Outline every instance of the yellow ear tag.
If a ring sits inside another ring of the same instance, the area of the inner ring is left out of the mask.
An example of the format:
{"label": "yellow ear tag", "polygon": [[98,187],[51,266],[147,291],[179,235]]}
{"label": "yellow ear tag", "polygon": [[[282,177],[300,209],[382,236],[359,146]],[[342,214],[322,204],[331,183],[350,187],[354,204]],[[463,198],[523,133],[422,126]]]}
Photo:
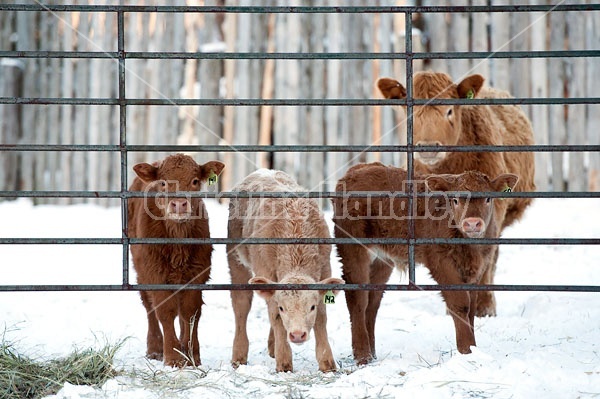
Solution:
{"label": "yellow ear tag", "polygon": [[208,184],[209,186],[213,185],[217,183],[218,177],[214,172],[215,171],[211,171],[208,178]]}
{"label": "yellow ear tag", "polygon": [[467,92],[466,97],[468,99],[473,99],[475,95],[475,93],[473,89],[472,88]]}
{"label": "yellow ear tag", "polygon": [[[505,186],[503,190],[501,191],[507,193],[513,192],[512,191],[511,187],[505,184]],[[506,199],[507,198],[500,198],[498,199],[502,201]]]}
{"label": "yellow ear tag", "polygon": [[323,299],[323,303],[326,304],[335,304],[335,296],[332,290],[328,290],[324,295]]}

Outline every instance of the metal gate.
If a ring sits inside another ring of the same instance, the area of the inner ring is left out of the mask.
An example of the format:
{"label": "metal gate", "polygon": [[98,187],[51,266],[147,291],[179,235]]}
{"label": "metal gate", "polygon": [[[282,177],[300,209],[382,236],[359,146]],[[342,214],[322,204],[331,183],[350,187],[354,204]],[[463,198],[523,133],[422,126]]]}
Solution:
{"label": "metal gate", "polygon": [[[348,284],[330,287],[346,290],[386,290],[391,291],[424,290],[565,291],[599,292],[598,285],[430,285],[421,285],[415,280],[415,245],[436,243],[459,244],[544,245],[600,245],[600,238],[456,239],[391,238],[363,239],[236,239],[222,238],[177,240],[167,239],[131,238],[127,237],[127,203],[129,198],[140,197],[145,193],[127,191],[128,162],[127,154],[131,152],[239,152],[243,153],[312,152],[401,152],[406,154],[408,174],[414,176],[414,152],[438,151],[457,152],[488,151],[493,152],[600,152],[600,145],[460,146],[418,147],[413,144],[413,106],[418,105],[437,105],[466,104],[465,100],[425,100],[412,98],[413,61],[429,59],[473,59],[579,57],[600,57],[600,50],[467,52],[414,52],[412,35],[406,34],[403,53],[244,53],[129,52],[125,40],[125,15],[137,13],[352,13],[395,13],[405,15],[405,32],[413,32],[413,13],[505,13],[589,11],[600,11],[600,4],[515,6],[405,7],[293,7],[133,6],[89,5],[0,4],[0,12],[94,12],[115,13],[117,23],[117,51],[103,52],[36,51],[0,51],[0,58],[25,59],[29,58],[56,59],[65,58],[114,60],[118,65],[118,96],[111,98],[61,98],[0,97],[0,104],[84,105],[90,107],[108,105],[117,107],[119,118],[119,143],[114,145],[36,144],[0,143],[0,153],[24,153],[52,151],[70,152],[81,151],[116,153],[120,157],[120,190],[88,191],[49,191],[23,190],[0,191],[0,198],[112,198],[120,200],[122,238],[0,238],[0,245],[62,244],[75,245],[85,244],[122,246],[122,284],[111,285],[0,285],[0,291],[110,291],[184,289],[223,290],[252,290],[249,284],[161,285],[132,285],[129,274],[129,244],[182,243],[210,243],[220,245],[228,243],[260,244],[318,243],[322,244],[351,243],[405,244],[409,247],[409,284],[369,285]],[[407,96],[406,100],[389,100],[354,98],[332,99],[261,99],[257,98],[229,99],[218,98],[204,99],[159,98],[143,99],[129,98],[125,91],[127,61],[136,59],[300,59],[304,60],[379,59],[401,59],[406,61]],[[181,106],[208,106],[215,105],[233,107],[258,106],[407,106],[407,145],[129,145],[126,123],[128,108],[140,105]],[[468,104],[572,105],[581,104],[600,104],[600,97],[469,99]],[[554,198],[600,198],[599,192],[543,192],[475,193],[481,197]],[[311,191],[292,195],[314,198],[335,198],[346,194],[327,191]],[[244,197],[239,193],[224,192],[220,193],[189,193],[204,198],[221,198]],[[320,289],[318,284],[287,285],[284,289]],[[265,197],[285,197],[288,193],[260,193]],[[412,208],[416,194],[409,192],[406,196]],[[267,287],[282,289],[279,285]]]}

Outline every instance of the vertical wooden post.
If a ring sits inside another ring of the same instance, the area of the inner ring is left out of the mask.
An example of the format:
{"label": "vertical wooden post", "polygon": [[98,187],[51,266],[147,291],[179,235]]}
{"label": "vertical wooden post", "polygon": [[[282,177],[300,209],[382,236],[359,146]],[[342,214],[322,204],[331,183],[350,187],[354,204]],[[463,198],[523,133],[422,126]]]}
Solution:
{"label": "vertical wooden post", "polygon": [[[491,51],[508,51],[509,48],[511,16],[509,13],[497,12],[491,14],[491,40],[492,46]],[[510,72],[509,67],[510,61],[507,59],[491,59],[490,77],[488,83],[492,86],[500,89],[511,90],[510,83]]]}
{"label": "vertical wooden post", "polygon": [[[586,127],[587,135],[587,143],[591,145],[600,145],[600,105],[596,104],[587,104],[587,123]],[[600,66],[597,58],[590,57],[585,60],[587,69],[586,74],[587,78],[586,89],[586,97],[592,97],[597,96],[600,91],[600,81],[598,78],[600,75]],[[600,42],[600,13],[596,12],[585,13],[586,23],[586,43],[585,48],[590,49],[597,49]],[[600,191],[600,153],[592,151],[589,155],[589,168],[587,189],[590,191]]]}
{"label": "vertical wooden post", "polygon": [[[468,51],[469,47],[469,15],[465,13],[452,13],[450,16],[450,22],[448,34],[448,47],[446,51],[463,52]],[[447,70],[454,81],[460,81],[470,73],[470,60],[466,59],[457,59],[447,62]]]}
{"label": "vertical wooden post", "polygon": [[[569,97],[583,97],[586,95],[585,80],[585,58],[567,58],[567,73],[568,91]],[[570,105],[568,108],[568,115],[567,122],[568,130],[567,143],[575,145],[585,144],[585,105]],[[584,191],[587,186],[584,159],[584,154],[581,152],[569,152],[568,187],[569,191]],[[585,13],[576,13],[568,12],[566,16],[568,44],[568,49],[571,50],[581,49],[585,43]]]}
{"label": "vertical wooden post", "polygon": [[[260,109],[260,118],[258,140],[258,145],[269,145],[272,143],[271,136],[273,125],[273,106],[262,106]],[[263,75],[263,80],[261,94],[261,99],[272,99],[274,92],[275,59],[266,59]],[[274,34],[276,18],[276,14],[269,14],[268,19],[267,44],[267,53],[272,53],[276,51]],[[257,162],[259,167],[264,168],[269,168],[271,155],[268,153],[257,153]]]}
{"label": "vertical wooden post", "polygon": [[[565,112],[567,107],[563,105],[551,105],[549,108],[549,114],[548,131],[550,144],[566,144],[566,116]],[[566,79],[565,68],[565,59],[557,58],[551,58],[547,60],[549,67],[548,73],[549,81],[549,90],[548,95],[552,98],[561,98],[565,96]],[[565,12],[553,12],[549,14],[550,22],[550,50],[555,51],[566,50],[565,39]],[[564,191],[566,187],[563,168],[565,153],[559,152],[551,152],[552,187],[554,191]]]}
{"label": "vertical wooden post", "polygon": [[[201,145],[209,144],[216,145],[222,139],[223,129],[222,121],[223,115],[223,106],[210,106],[208,107],[194,107],[194,111],[193,115],[196,120],[194,132],[194,140]],[[200,98],[212,98],[216,99],[220,98],[221,80],[224,72],[222,60],[212,60],[204,59],[200,61],[195,84],[200,86]],[[201,16],[194,14],[191,15],[199,21],[202,16],[203,24],[202,28],[199,32],[191,34],[200,36],[199,50],[205,52],[215,52],[224,51],[223,40],[220,24],[219,22],[222,16],[218,14],[210,13]],[[214,152],[204,152],[198,155],[203,158],[202,163],[211,160],[222,159],[222,155]]]}
{"label": "vertical wooden post", "polygon": [[[531,94],[533,97],[542,98],[548,97],[548,87],[547,60],[542,58],[532,58],[530,64],[531,69],[530,73],[531,79]],[[548,130],[548,106],[544,105],[535,105],[531,107],[531,120],[535,136],[534,143],[541,145],[546,145],[549,143]],[[547,17],[542,13],[530,13],[531,50],[542,51],[547,49],[546,42],[546,37],[548,30]],[[549,153],[543,152],[537,152],[535,155],[535,163],[536,167],[535,178],[535,183],[538,191],[547,191],[549,187],[549,174],[548,174],[550,158]],[[545,4],[544,0],[535,1],[540,4]]]}
{"label": "vertical wooden post", "polygon": [[[274,108],[273,144],[296,144],[301,142],[300,133],[302,128],[299,123],[304,122],[300,116],[304,111],[301,107],[283,106]],[[275,65],[275,98],[290,99],[301,97],[301,73],[300,60],[277,60]],[[300,14],[278,14],[276,18],[275,36],[277,52],[301,52],[301,37],[306,28],[300,25]],[[275,153],[273,157],[274,168],[284,170],[296,177],[297,163],[295,159],[299,159],[298,153]],[[277,3],[284,4],[285,0]]]}
{"label": "vertical wooden post", "polygon": [[[398,127],[395,118],[394,107],[388,106],[378,107],[373,108],[373,117],[374,121],[379,121],[379,129],[381,129],[380,138],[381,145],[392,145],[397,144]],[[380,45],[379,50],[373,50],[385,53],[391,53],[393,40],[393,20],[394,16],[389,14],[381,14],[379,26],[375,25],[375,34],[379,39],[374,41]],[[383,98],[375,84],[376,80],[381,77],[396,77],[393,73],[393,64],[391,60],[379,60],[378,67],[375,71],[374,78],[371,83],[373,88],[373,98]],[[399,158],[396,154],[389,152],[380,154],[380,160],[385,164],[398,164]],[[377,142],[374,137],[373,142]]]}
{"label": "vertical wooden post", "polygon": [[[226,48],[228,52],[236,51],[237,25],[237,14],[233,13],[225,13],[224,29]],[[233,99],[235,96],[235,82],[236,64],[234,59],[226,59],[224,63],[225,85],[225,95],[226,99]],[[231,152],[226,152],[224,156],[224,163],[227,165],[223,172],[221,181],[223,190],[230,190],[236,182],[234,172],[236,168],[234,165],[235,154]],[[228,106],[224,108],[224,119],[223,132],[224,144],[234,144],[234,136],[235,120],[234,122],[235,111],[233,107]]]}
{"label": "vertical wooden post", "polygon": [[[89,90],[90,79],[89,78],[89,73],[91,66],[91,60],[82,59],[75,61],[74,80],[73,92],[75,97],[86,97],[90,95]],[[91,51],[91,46],[87,39],[90,29],[90,13],[82,13],[78,12],[73,15],[74,21],[74,28],[78,32],[74,37],[74,51]],[[91,106],[75,106],[74,127],[74,131],[73,144],[89,144],[88,130]],[[72,189],[77,190],[84,190],[88,189],[87,180],[87,171],[89,167],[87,160],[87,154],[82,151],[73,152],[73,180]],[[72,203],[80,203],[86,200],[74,197]]]}
{"label": "vertical wooden post", "polygon": [[[5,97],[18,97],[22,95],[23,89],[23,73],[25,69],[25,65],[20,60],[4,58],[0,60],[0,96]],[[22,111],[22,106],[15,104],[0,104],[0,143],[5,144],[17,144],[21,142],[22,132],[20,115]],[[19,157],[17,153],[2,151],[0,154],[0,190],[16,190],[20,189],[19,178],[19,173],[22,167],[19,163]],[[0,198],[1,201],[7,198]]]}
{"label": "vertical wooden post", "polygon": [[[333,145],[347,143],[347,132],[340,129],[341,107],[328,107],[325,116],[326,144]],[[342,64],[341,60],[328,60],[325,73],[326,79],[326,90],[325,97],[329,99],[341,98],[341,87],[343,83],[341,78]],[[341,29],[341,21],[342,15],[333,13],[325,15],[326,21],[327,52],[342,52],[342,35],[338,35]],[[335,183],[345,170],[340,171],[343,160],[343,153],[326,153],[326,160],[325,187],[322,188],[328,191],[335,191]],[[334,0],[333,5],[339,5],[341,0]]]}
{"label": "vertical wooden post", "polygon": [[[73,144],[74,140],[73,121],[73,117],[74,105],[60,105],[60,127],[56,127],[60,132],[60,142],[63,144]],[[61,181],[60,190],[74,190],[72,182],[73,174],[72,164],[73,156],[73,152],[63,152],[60,159]],[[72,14],[68,14],[59,23],[61,40],[61,49],[64,51],[73,51],[73,37],[76,33],[72,28],[75,16]],[[74,59],[63,59],[63,66],[61,84],[61,97],[66,98],[73,96],[74,68]],[[60,198],[59,204],[69,204],[73,201],[68,198]],[[68,20],[68,23],[63,22]]]}
{"label": "vertical wooden post", "polygon": [[[508,82],[510,85],[509,91],[513,96],[521,98],[531,97],[531,93],[529,83],[531,81],[530,64],[530,60],[525,59],[510,59]],[[514,51],[526,51],[530,49],[530,38],[531,32],[529,28],[530,19],[527,13],[520,12],[510,14],[510,25],[509,50]],[[521,106],[526,113],[531,119],[531,108],[527,105]],[[520,2],[517,0],[513,0],[514,5]]]}
{"label": "vertical wooden post", "polygon": [[[491,22],[491,15],[488,13],[472,13],[470,16],[470,23],[472,27],[470,42],[471,42],[470,51],[488,51],[488,27]],[[471,68],[468,74],[480,74],[486,78],[489,85],[490,67],[490,59],[473,59],[471,62]],[[487,5],[487,0],[471,0],[471,4],[474,6],[483,6]]]}

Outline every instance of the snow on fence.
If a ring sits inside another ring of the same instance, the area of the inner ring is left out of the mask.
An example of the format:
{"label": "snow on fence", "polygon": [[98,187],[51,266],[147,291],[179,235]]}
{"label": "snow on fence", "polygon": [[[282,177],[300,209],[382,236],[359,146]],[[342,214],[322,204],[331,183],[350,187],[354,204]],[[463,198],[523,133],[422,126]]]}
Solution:
{"label": "snow on fence", "polygon": [[[509,90],[518,98],[468,101],[489,104],[523,104],[533,121],[537,145],[514,148],[489,146],[488,151],[533,151],[537,154],[538,192],[505,194],[524,197],[597,197],[600,180],[600,119],[597,76],[600,36],[600,4],[492,6],[474,0],[467,6],[394,6],[397,2],[375,6],[288,6],[282,1],[268,1],[266,6],[241,0],[234,6],[195,6],[181,1],[165,6],[84,3],[69,5],[56,1],[45,4],[0,3],[0,114],[2,125],[0,198],[30,197],[39,202],[58,201],[66,203],[98,198],[126,209],[127,198],[141,194],[127,192],[133,163],[157,159],[170,152],[201,153],[202,157],[220,158],[228,165],[220,193],[202,193],[203,197],[231,198],[228,188],[259,166],[284,169],[312,190],[307,197],[334,198],[333,185],[350,164],[372,160],[413,165],[412,123],[403,123],[404,116],[398,105],[407,105],[408,115],[418,100],[382,100],[373,91],[376,77],[390,75],[411,83],[413,71],[432,68],[449,72],[456,79],[472,71],[484,74],[492,85]],[[122,212],[123,237],[115,239],[76,238],[66,239],[1,238],[0,244],[123,244],[123,283],[119,285],[67,286],[0,286],[0,290],[118,290],[166,288],[130,284],[128,272],[128,244],[153,242],[158,239],[130,239],[126,236],[127,214]],[[549,245],[600,245],[600,239],[510,239],[478,240],[482,243]],[[535,286],[495,285],[468,289],[599,291],[597,286]],[[462,286],[419,285],[418,290],[466,289]],[[250,289],[248,285],[208,285],[201,289]],[[380,242],[416,244],[431,240],[376,239]],[[388,290],[416,290],[415,284],[386,286]],[[230,239],[209,239],[216,245],[235,241]],[[474,151],[468,147],[450,147],[447,151]],[[319,239],[320,243],[339,243],[344,239]],[[283,244],[286,240],[266,239],[266,243]],[[414,263],[412,258],[409,273],[414,284]],[[459,240],[433,239],[437,242],[463,242]],[[344,284],[344,290],[365,288]],[[288,287],[314,289],[315,285]],[[263,243],[258,238],[244,243]]]}

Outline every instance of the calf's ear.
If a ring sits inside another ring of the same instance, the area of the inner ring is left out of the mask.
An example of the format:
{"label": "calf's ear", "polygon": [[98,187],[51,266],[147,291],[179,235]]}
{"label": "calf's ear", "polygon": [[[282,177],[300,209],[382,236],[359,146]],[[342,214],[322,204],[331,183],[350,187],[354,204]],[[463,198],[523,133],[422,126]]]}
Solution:
{"label": "calf's ear", "polygon": [[[268,290],[256,289],[255,291],[259,296],[268,301],[274,295],[275,291],[276,290]],[[263,277],[253,277],[247,282],[250,284],[274,284],[275,282]]]}
{"label": "calf's ear", "polygon": [[222,162],[216,161],[211,161],[199,166],[199,177],[202,181],[206,181],[212,175],[220,175],[225,166]]}
{"label": "calf's ear", "polygon": [[467,77],[460,82],[457,86],[457,91],[460,98],[472,98],[476,97],[483,85],[485,79],[480,74],[475,74]]}
{"label": "calf's ear", "polygon": [[[319,282],[318,284],[345,284],[345,281],[341,279],[337,278],[330,277]],[[321,295],[325,295],[329,290],[319,290],[319,294]],[[341,290],[337,289],[334,289],[336,290],[332,290],[335,295]]]}
{"label": "calf's ear", "polygon": [[493,190],[498,192],[507,191],[513,191],[519,179],[518,175],[507,173],[506,174],[502,174],[496,177],[491,183]]}
{"label": "calf's ear", "polygon": [[386,99],[402,99],[406,97],[406,91],[404,87],[397,80],[389,78],[381,78],[377,80],[376,84],[378,88],[382,94]]}
{"label": "calf's ear", "polygon": [[157,180],[158,167],[147,163],[139,163],[134,166],[133,169],[138,177],[142,180],[147,183]]}
{"label": "calf's ear", "polygon": [[450,191],[451,180],[445,175],[431,175],[426,177],[425,181],[427,188],[431,191]]}

